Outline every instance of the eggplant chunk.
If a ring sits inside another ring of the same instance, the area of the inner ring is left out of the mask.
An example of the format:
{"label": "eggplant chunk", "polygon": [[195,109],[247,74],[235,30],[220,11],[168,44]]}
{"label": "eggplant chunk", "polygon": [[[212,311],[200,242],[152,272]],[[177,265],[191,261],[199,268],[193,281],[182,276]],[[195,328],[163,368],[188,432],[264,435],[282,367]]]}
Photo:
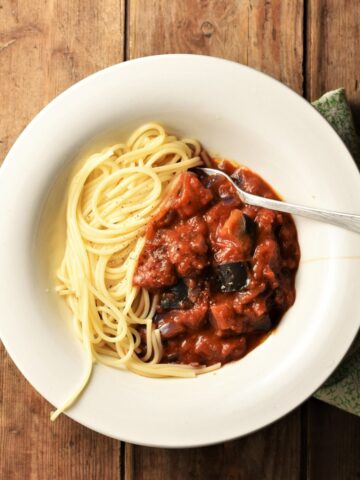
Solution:
{"label": "eggplant chunk", "polygon": [[243,214],[244,224],[245,229],[245,233],[249,235],[253,238],[255,237],[256,231],[256,224],[247,214]]}
{"label": "eggplant chunk", "polygon": [[188,288],[186,284],[181,280],[178,283],[166,289],[163,293],[160,300],[160,305],[161,309],[165,310],[180,309],[189,309],[193,305],[188,296]]}
{"label": "eggplant chunk", "polygon": [[214,285],[216,290],[226,293],[239,291],[247,285],[248,277],[248,267],[246,262],[238,262],[236,263],[230,263],[226,264],[218,265],[214,268]]}

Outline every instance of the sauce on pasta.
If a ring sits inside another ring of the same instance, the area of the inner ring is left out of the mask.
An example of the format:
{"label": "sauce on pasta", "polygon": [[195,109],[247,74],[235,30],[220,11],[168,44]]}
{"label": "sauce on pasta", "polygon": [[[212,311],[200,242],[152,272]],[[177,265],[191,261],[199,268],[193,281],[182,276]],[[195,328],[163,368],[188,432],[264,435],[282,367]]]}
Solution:
{"label": "sauce on pasta", "polygon": [[[295,224],[289,215],[243,204],[231,183],[222,176],[198,176],[190,172],[184,172],[181,176],[167,203],[147,228],[146,239],[134,276],[134,283],[160,295],[160,301],[154,321],[161,334],[164,349],[162,361],[200,365],[223,364],[242,357],[259,343],[275,327],[286,310],[294,303],[295,297],[294,281],[300,255]],[[278,198],[270,186],[257,175],[245,167],[235,168],[228,162],[222,162],[218,167],[229,173],[244,190],[270,198]]]}

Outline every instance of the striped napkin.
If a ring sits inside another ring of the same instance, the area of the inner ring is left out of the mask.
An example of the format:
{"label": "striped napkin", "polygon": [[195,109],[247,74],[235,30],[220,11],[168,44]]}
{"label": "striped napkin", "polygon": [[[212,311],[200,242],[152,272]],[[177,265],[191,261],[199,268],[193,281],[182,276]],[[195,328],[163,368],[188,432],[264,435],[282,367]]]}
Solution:
{"label": "striped napkin", "polygon": [[[360,416],[360,332],[353,343],[351,348],[342,362],[331,376],[314,395],[317,398],[342,409]],[[313,106],[317,109],[336,131],[345,143],[353,157],[358,167],[360,168],[360,139],[356,132],[350,107],[346,98],[345,89],[341,88],[325,94],[319,99],[313,102]]]}

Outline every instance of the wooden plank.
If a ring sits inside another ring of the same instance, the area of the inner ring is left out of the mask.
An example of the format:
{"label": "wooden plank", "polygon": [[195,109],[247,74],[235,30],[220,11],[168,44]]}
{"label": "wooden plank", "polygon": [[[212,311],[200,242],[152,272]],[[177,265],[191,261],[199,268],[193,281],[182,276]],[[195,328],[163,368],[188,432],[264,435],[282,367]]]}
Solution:
{"label": "wooden plank", "polygon": [[303,48],[302,36],[303,30],[303,0],[269,0],[265,1],[245,0],[196,0],[129,0],[129,10],[127,58],[133,58],[161,53],[196,53],[221,57],[246,64],[269,74],[301,93],[303,81],[302,72]]}
{"label": "wooden plank", "polygon": [[[188,0],[128,0],[127,58],[163,53],[198,53],[222,57],[247,64],[272,75],[301,93],[303,82],[302,70],[303,50],[302,36],[303,4],[302,0],[245,1],[205,0],[196,1]],[[301,442],[301,421],[300,408],[293,413],[267,428],[245,438],[220,445],[200,449],[180,450],[156,449],[126,445],[126,480],[174,480],[187,478],[198,479],[259,479],[294,480],[300,478]]]}
{"label": "wooden plank", "polygon": [[317,400],[311,400],[308,404],[308,467],[307,476],[308,480],[329,479],[356,479],[360,478],[360,418],[354,415],[345,412]]}
{"label": "wooden plank", "polygon": [[[2,159],[20,132],[34,115],[53,97],[71,84],[94,71],[123,59],[123,39],[124,9],[122,0],[91,0],[84,2],[80,0],[40,1],[20,0],[16,2],[4,0],[0,7],[0,74],[1,82],[0,155]],[[0,478],[10,480],[63,478],[77,480],[95,478],[117,479],[119,475],[119,442],[101,436],[62,416],[53,425],[49,420],[50,406],[21,376],[1,345],[0,357]]]}
{"label": "wooden plank", "polygon": [[14,2],[7,0],[0,6],[0,67],[1,89],[0,143],[0,160],[4,157],[17,136],[35,114],[56,95],[75,82],[95,71],[122,60],[124,44],[124,0],[91,0],[84,2],[80,0],[70,0],[54,1],[40,0],[36,2],[25,0]]}
{"label": "wooden plank", "polygon": [[52,408],[27,382],[22,376],[6,353],[1,344],[0,349],[1,368],[0,376],[0,478],[12,480],[64,479],[77,479],[103,478],[117,480],[119,475],[119,442],[100,435],[80,425],[63,415],[54,424],[49,421],[49,413]]}
{"label": "wooden plank", "polygon": [[327,91],[341,86],[345,87],[348,97],[351,101],[358,127],[360,127],[360,56],[359,52],[360,38],[360,5],[358,0],[309,0],[307,28],[307,49],[308,55],[306,84],[309,99],[314,100]]}
{"label": "wooden plank", "polygon": [[[360,35],[360,5],[358,0],[309,0],[307,24],[307,70],[306,77],[307,95],[309,99],[314,100],[327,91],[341,86],[345,87],[360,128],[360,57],[359,53]],[[307,475],[310,480],[325,479],[354,479],[360,477],[360,422],[359,418],[313,399],[307,405],[307,444],[308,448]]]}
{"label": "wooden plank", "polygon": [[173,480],[196,479],[217,480],[221,479],[252,480],[298,480],[300,473],[300,424],[299,411],[297,410],[283,419],[260,431],[241,439],[209,447],[182,450],[178,449],[158,449],[126,445],[126,449],[132,452],[127,456],[133,463],[127,462],[127,475],[124,480]]}

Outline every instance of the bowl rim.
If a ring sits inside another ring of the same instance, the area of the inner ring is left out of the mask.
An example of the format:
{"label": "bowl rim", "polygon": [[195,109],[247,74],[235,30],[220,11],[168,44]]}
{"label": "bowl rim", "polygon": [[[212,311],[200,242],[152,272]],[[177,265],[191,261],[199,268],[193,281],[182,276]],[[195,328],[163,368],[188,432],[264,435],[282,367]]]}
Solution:
{"label": "bowl rim", "polygon": [[[143,57],[112,65],[104,69],[98,71],[82,79],[59,94],[40,111],[29,123],[16,140],[8,152],[0,169],[0,183],[6,181],[6,177],[8,169],[16,168],[11,160],[14,153],[28,133],[51,112],[54,107],[63,101],[63,99],[97,79],[109,74],[115,71],[129,68],[129,65],[157,62],[158,61],[178,61],[178,59],[195,59],[200,61],[231,64],[246,70],[250,70],[288,90],[293,95],[301,99],[305,108],[311,108],[320,121],[328,127],[329,135],[331,130],[343,147],[343,155],[340,161],[348,163],[347,167],[351,170],[353,167],[353,174],[358,176],[358,182],[360,188],[360,177],[359,173],[347,147],[343,141],[319,112],[303,97],[289,87],[285,85],[278,80],[264,73],[242,64],[229,60],[217,57],[212,57],[204,55],[184,54],[164,54],[158,55]],[[278,415],[269,422],[238,435],[229,437],[227,436],[212,441],[192,444],[181,445],[182,448],[210,445],[233,439],[256,431],[278,420],[296,408],[304,401],[311,396],[318,387],[311,388],[311,392],[304,395],[288,408],[283,408],[281,415]],[[17,367],[30,384],[43,396],[44,396],[31,382],[29,375],[25,374],[23,366],[17,359],[17,354],[13,350],[11,345],[1,332],[1,327],[2,323],[0,320],[0,337],[7,351]],[[323,368],[323,382],[327,379],[345,356],[356,335],[356,331],[353,337],[343,346],[341,358],[337,359],[336,364]],[[136,438],[136,444],[140,445],[164,447],[169,448],[177,448],[177,445],[170,445],[166,444],[162,445],[155,443],[141,443]],[[65,413],[67,416],[91,429],[95,428],[89,423],[77,420],[76,416],[70,411]],[[96,431],[113,438],[120,439],[119,437],[110,434],[106,430],[102,430],[96,427]],[[128,441],[134,443],[134,438],[124,439],[122,436],[122,441]],[[358,324],[358,331],[360,324],[360,318]],[[45,396],[46,400],[51,401]]]}

